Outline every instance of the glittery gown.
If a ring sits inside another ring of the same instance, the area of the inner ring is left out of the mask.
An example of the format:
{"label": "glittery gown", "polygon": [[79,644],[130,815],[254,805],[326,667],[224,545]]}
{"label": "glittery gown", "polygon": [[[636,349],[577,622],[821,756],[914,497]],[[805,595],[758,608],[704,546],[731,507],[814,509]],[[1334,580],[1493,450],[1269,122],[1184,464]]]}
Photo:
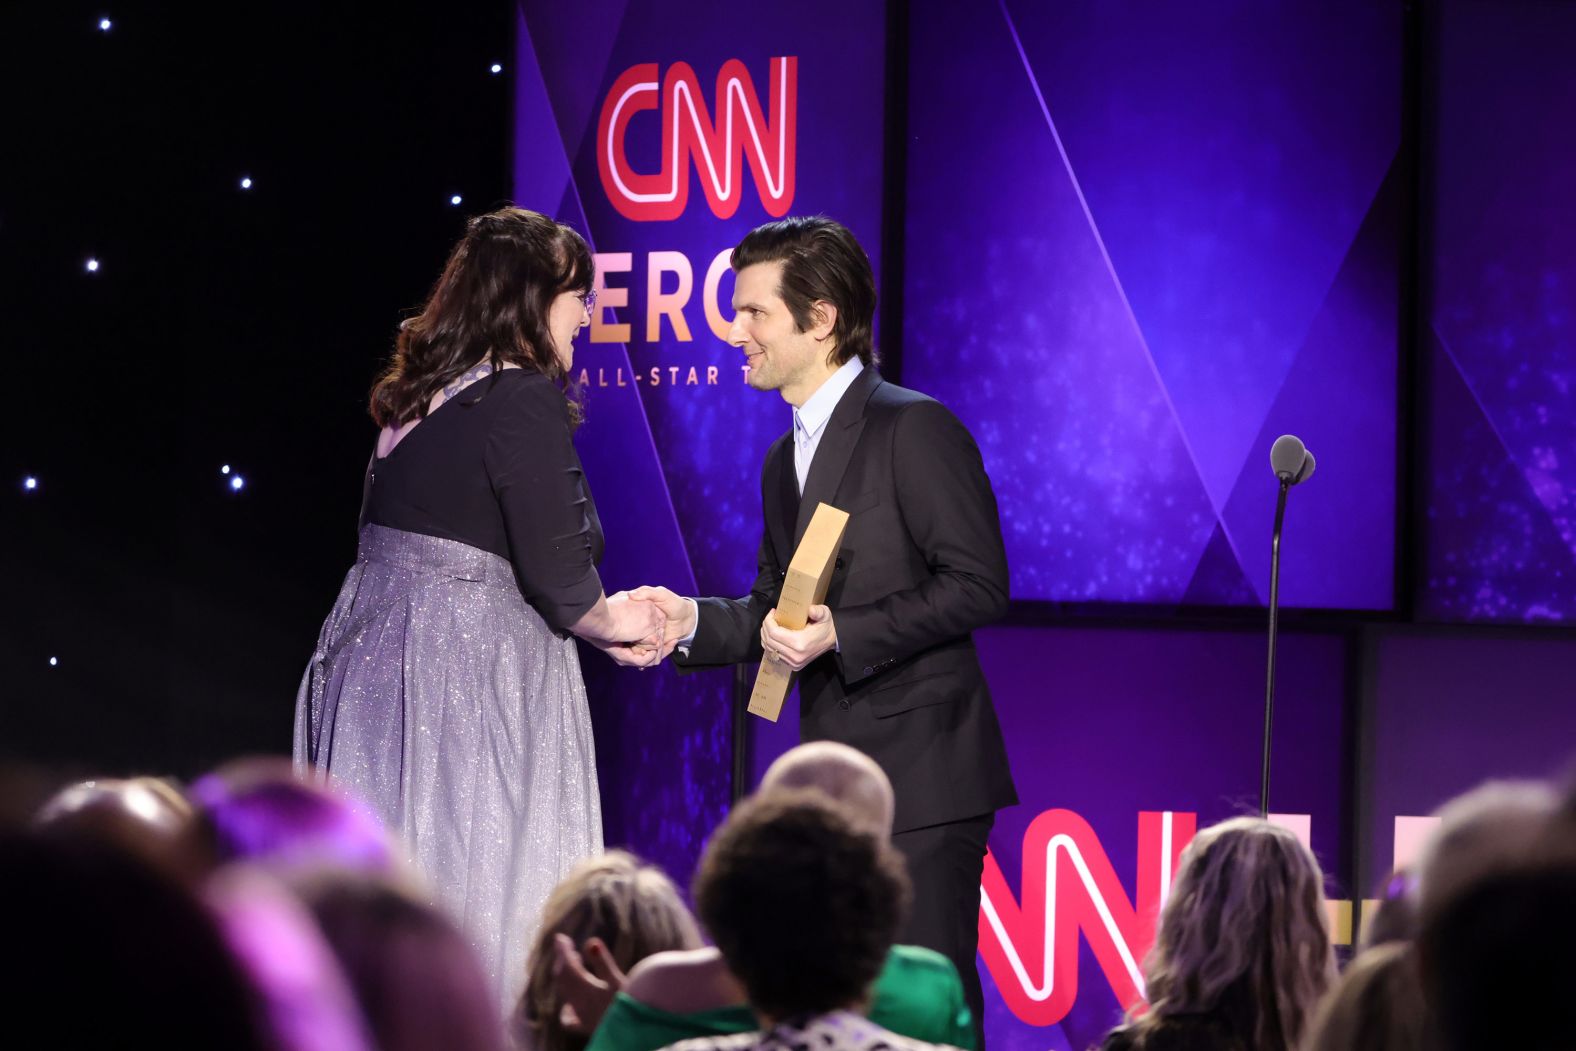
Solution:
{"label": "glittery gown", "polygon": [[603,593],[594,563],[601,557],[602,533],[573,447],[564,397],[542,375],[511,368],[472,385],[431,412],[391,452],[368,466],[357,559],[321,632],[297,698],[293,753],[298,769],[315,768],[368,802],[402,841],[411,862],[471,939],[495,987],[501,1012],[511,1008],[525,983],[525,957],[547,894],[575,862],[602,849],[601,822],[591,723],[574,640],[566,631]]}

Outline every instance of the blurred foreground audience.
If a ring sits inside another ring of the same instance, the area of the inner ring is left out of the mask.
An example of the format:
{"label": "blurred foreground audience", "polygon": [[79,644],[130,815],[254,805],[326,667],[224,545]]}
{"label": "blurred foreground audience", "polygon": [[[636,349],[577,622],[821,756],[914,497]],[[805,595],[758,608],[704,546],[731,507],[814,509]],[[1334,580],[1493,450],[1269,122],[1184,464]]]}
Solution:
{"label": "blurred foreground audience", "polygon": [[1308,1051],[1420,1051],[1433,1045],[1427,1036],[1428,1025],[1414,946],[1405,942],[1389,942],[1365,951],[1349,966],[1319,1012],[1307,1044]]}
{"label": "blurred foreground audience", "polygon": [[[274,1051],[503,1051],[510,1039],[474,952],[367,809],[329,785],[298,779],[282,760],[232,762],[185,790],[155,778],[101,779],[74,784],[0,823],[0,920],[12,961],[11,1001],[50,1026],[49,1047],[217,1047]],[[953,965],[935,953],[892,944],[909,894],[901,858],[891,850],[892,788],[873,761],[847,747],[821,741],[789,751],[711,838],[695,881],[695,899],[713,948],[665,874],[620,850],[584,860],[552,894],[530,949],[526,989],[510,1022],[518,1046],[536,1051],[713,1051],[973,1047],[977,1036]],[[1526,1051],[1576,1047],[1558,1007],[1576,979],[1576,783],[1562,792],[1539,782],[1490,782],[1447,803],[1414,868],[1388,879],[1356,959],[1336,983],[1316,860],[1287,830],[1257,819],[1237,818],[1202,830],[1185,851],[1145,969],[1149,1007],[1106,1037],[1102,1051],[1463,1051],[1497,1046]]]}
{"label": "blurred foreground audience", "polygon": [[499,1051],[507,1045],[489,984],[478,961],[456,926],[444,914],[386,876],[340,869],[324,869],[292,875],[287,882],[314,919],[341,967],[376,1045],[382,1051]]}
{"label": "blurred foreground audience", "polygon": [[1417,907],[1423,923],[1459,893],[1487,876],[1520,865],[1531,858],[1544,831],[1556,811],[1559,796],[1546,783],[1526,781],[1489,781],[1447,802],[1438,812],[1440,823],[1425,842],[1417,861]]}
{"label": "blurred foreground audience", "polygon": [[294,774],[290,762],[282,758],[254,758],[230,762],[195,782],[189,791],[197,810],[194,834],[198,851],[213,866],[240,861],[265,864],[278,869],[330,866],[384,873],[395,870],[397,850],[391,838],[367,806],[326,782],[303,780]]}
{"label": "blurred foreground audience", "polygon": [[177,879],[122,843],[119,830],[106,838],[72,821],[59,826],[6,834],[0,841],[0,919],[8,960],[6,987],[9,1031],[48,1035],[37,1045],[59,1048],[125,1047],[262,1049],[280,1046],[266,1035],[262,1005],[213,914]]}
{"label": "blurred foreground audience", "polygon": [[1365,945],[1321,1010],[1308,1045],[1310,1051],[1449,1051],[1493,1047],[1526,1049],[1572,1048],[1576,1042],[1556,1012],[1540,1009],[1576,986],[1568,947],[1576,936],[1576,791],[1563,798],[1544,782],[1490,781],[1446,803],[1437,813],[1441,821],[1420,852],[1413,879],[1405,879],[1399,901],[1385,900],[1378,917],[1387,929],[1367,932]]}

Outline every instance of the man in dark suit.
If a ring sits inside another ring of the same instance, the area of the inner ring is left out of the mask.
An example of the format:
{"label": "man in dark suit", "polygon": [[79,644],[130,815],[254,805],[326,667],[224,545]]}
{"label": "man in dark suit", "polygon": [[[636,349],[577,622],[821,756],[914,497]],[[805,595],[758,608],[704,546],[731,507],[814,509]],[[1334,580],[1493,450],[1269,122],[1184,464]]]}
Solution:
{"label": "man in dark suit", "polygon": [[[746,354],[752,388],[778,391],[793,408],[793,427],[769,448],[761,476],[765,524],[755,583],[748,597],[684,599],[664,589],[638,589],[630,595],[662,604],[681,669],[777,659],[799,672],[802,739],[842,741],[873,757],[889,777],[897,794],[893,843],[907,858],[915,893],[912,916],[901,940],[941,951],[956,963],[979,1027],[983,1002],[975,963],[981,871],[994,811],[1017,802],[1001,733],[970,633],[1004,615],[1008,599],[1008,574],[994,494],[975,443],[963,425],[939,402],[884,381],[873,366],[874,278],[867,256],[847,229],[823,217],[781,219],[750,232],[731,254],[736,283],[730,341]],[[850,514],[827,596],[799,632],[778,626],[774,611],[787,566],[817,504],[827,502]]]}

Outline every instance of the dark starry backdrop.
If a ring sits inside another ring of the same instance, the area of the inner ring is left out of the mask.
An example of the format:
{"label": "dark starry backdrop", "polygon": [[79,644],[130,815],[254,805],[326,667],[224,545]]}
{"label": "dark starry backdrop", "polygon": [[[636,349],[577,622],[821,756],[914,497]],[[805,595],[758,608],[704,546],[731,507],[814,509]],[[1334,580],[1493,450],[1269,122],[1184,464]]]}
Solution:
{"label": "dark starry backdrop", "polygon": [[[448,5],[226,5],[98,4],[29,0],[0,12],[0,96],[6,100],[0,187],[0,304],[8,379],[0,445],[0,604],[0,756],[85,770],[193,773],[237,752],[288,752],[294,690],[317,629],[353,556],[361,474],[374,432],[362,404],[403,312],[419,305],[467,217],[508,197],[510,69],[512,12],[507,2]],[[240,493],[227,488],[224,463],[246,480]]]}

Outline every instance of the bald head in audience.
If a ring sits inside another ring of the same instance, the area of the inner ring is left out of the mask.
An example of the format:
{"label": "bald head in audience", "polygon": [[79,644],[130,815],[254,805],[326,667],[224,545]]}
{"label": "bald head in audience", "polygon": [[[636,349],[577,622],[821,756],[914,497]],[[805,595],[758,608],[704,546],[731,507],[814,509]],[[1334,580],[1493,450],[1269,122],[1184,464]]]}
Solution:
{"label": "bald head in audience", "polygon": [[[762,795],[785,789],[816,790],[831,798],[856,825],[883,841],[890,836],[894,812],[894,793],[888,777],[872,759],[847,745],[825,741],[802,744],[781,756],[768,769],[756,793]],[[630,973],[624,991],[632,998],[653,1007],[678,1014],[706,1011],[746,1002],[745,989],[729,971],[715,946],[701,949],[663,952],[645,958]]]}
{"label": "bald head in audience", "polygon": [[846,745],[829,741],[816,741],[797,746],[777,759],[768,769],[758,790],[763,793],[783,788],[807,788],[817,790],[843,805],[858,820],[882,837],[890,836],[893,822],[895,799],[890,781],[877,763],[868,756]]}

